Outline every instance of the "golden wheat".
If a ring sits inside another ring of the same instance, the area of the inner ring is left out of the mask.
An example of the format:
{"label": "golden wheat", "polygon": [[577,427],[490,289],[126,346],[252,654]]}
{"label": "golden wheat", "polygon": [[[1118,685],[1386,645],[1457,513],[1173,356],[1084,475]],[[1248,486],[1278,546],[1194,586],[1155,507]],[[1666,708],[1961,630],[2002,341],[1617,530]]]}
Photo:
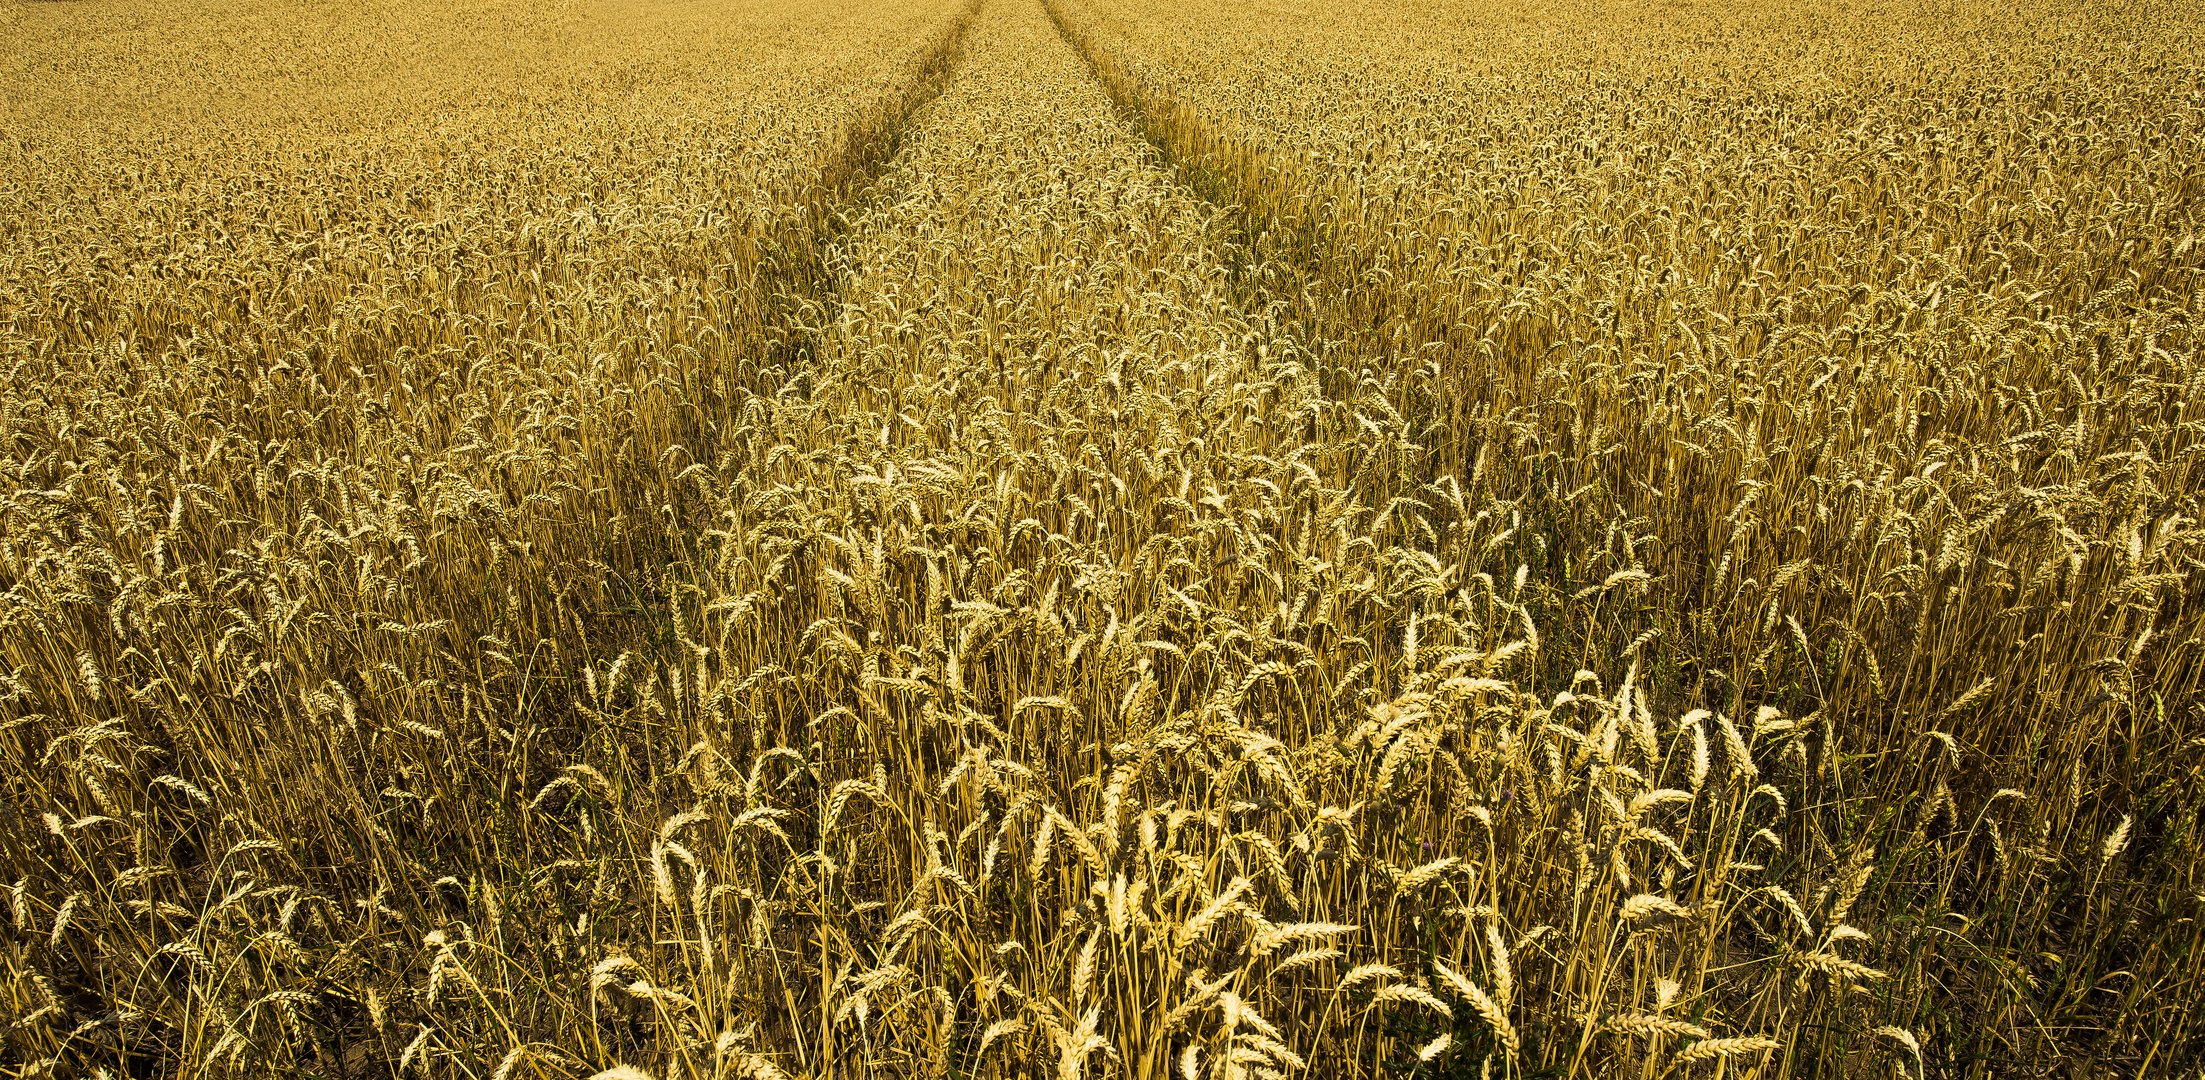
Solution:
{"label": "golden wheat", "polygon": [[2205,746],[2205,365],[2198,362],[2205,24],[2180,8],[1665,6],[1011,0],[805,5],[774,0],[260,6],[0,4],[0,846],[0,1070],[11,1076],[1130,1077],[2174,1074],[2202,1066],[2197,751]]}

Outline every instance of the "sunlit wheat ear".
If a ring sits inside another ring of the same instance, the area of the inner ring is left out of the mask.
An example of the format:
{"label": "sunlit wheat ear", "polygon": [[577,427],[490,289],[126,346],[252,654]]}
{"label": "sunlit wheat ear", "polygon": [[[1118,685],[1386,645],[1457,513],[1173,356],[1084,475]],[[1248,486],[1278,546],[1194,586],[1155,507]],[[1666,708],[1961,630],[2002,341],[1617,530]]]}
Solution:
{"label": "sunlit wheat ear", "polygon": [[2132,815],[2124,814],[2112,831],[2106,836],[2101,846],[2099,861],[2101,868],[2109,864],[2120,856],[2127,848],[2133,819]]}
{"label": "sunlit wheat ear", "polygon": [[1924,1075],[1925,1065],[1919,1040],[1910,1030],[1898,1026],[1886,1025],[1877,1028],[1875,1034],[1894,1041],[1906,1050],[1912,1059],[1915,1075],[1918,1080]]}
{"label": "sunlit wheat ear", "polygon": [[1236,877],[1224,890],[1203,907],[1181,927],[1179,932],[1183,940],[1191,941],[1199,939],[1220,919],[1234,909],[1241,896],[1250,890],[1254,883],[1246,877]]}
{"label": "sunlit wheat ear", "polygon": [[1691,787],[1696,792],[1703,786],[1709,773],[1711,765],[1708,741],[1704,724],[1711,714],[1705,709],[1694,709],[1679,720],[1680,726],[1688,730],[1692,739],[1691,760]]}
{"label": "sunlit wheat ear", "polygon": [[1509,951],[1497,922],[1487,922],[1486,933],[1494,987],[1494,995],[1503,1006],[1513,1003],[1515,996],[1515,981]]}
{"label": "sunlit wheat ear", "polygon": [[1383,986],[1372,994],[1373,1003],[1403,1002],[1418,1005],[1443,1017],[1452,1017],[1452,1011],[1445,1003],[1427,991],[1406,983],[1397,983]]}
{"label": "sunlit wheat ear", "polygon": [[1653,1038],[1657,1037],[1707,1039],[1712,1037],[1710,1032],[1696,1024],[1651,1014],[1615,1014],[1601,1019],[1602,1030],[1639,1038]]}
{"label": "sunlit wheat ear", "polygon": [[1651,894],[1638,894],[1630,898],[1618,911],[1618,918],[1633,926],[1656,925],[1663,921],[1685,918],[1691,915],[1690,909],[1667,898]]}
{"label": "sunlit wheat ear", "polygon": [[1431,882],[1437,880],[1462,863],[1459,857],[1449,856],[1435,860],[1414,868],[1402,875],[1395,888],[1401,893],[1410,893]]}
{"label": "sunlit wheat ear", "polygon": [[1713,1061],[1755,1058],[1782,1047],[1775,1039],[1764,1036],[1748,1036],[1746,1037],[1703,1039],[1677,1053],[1674,1060],[1677,1064],[1687,1066]]}
{"label": "sunlit wheat ear", "polygon": [[580,1062],[568,1055],[553,1048],[530,1044],[514,1046],[499,1062],[491,1074],[491,1080],[511,1080],[522,1065],[537,1062],[572,1068],[580,1068]]}
{"label": "sunlit wheat ear", "polygon": [[1729,760],[1731,775],[1734,780],[1750,783],[1758,779],[1759,771],[1743,736],[1727,715],[1718,715],[1716,719]]}
{"label": "sunlit wheat ear", "polygon": [[631,975],[638,979],[644,977],[644,969],[632,959],[624,955],[612,957],[600,962],[591,969],[590,981],[593,992],[601,992],[609,988],[622,985],[623,979]]}
{"label": "sunlit wheat ear", "polygon": [[1470,1003],[1473,1008],[1492,1030],[1509,1059],[1513,1060],[1520,1054],[1520,1039],[1504,1008],[1482,989],[1452,968],[1436,961],[1433,966],[1447,984]]}
{"label": "sunlit wheat ear", "polygon": [[991,1023],[982,1034],[975,1057],[984,1057],[989,1047],[999,1040],[1018,1034],[1026,1030],[1028,1025],[1024,1019],[1014,1017]]}

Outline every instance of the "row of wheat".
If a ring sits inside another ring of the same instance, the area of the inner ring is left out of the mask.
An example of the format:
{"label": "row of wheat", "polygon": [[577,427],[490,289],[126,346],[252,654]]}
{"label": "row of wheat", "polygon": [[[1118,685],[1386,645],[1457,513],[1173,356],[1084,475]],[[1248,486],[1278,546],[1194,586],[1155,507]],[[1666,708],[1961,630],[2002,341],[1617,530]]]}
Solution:
{"label": "row of wheat", "polygon": [[[1241,233],[1295,269],[1293,292],[1251,277],[1247,289],[1295,304],[1294,322],[1401,377],[1392,394],[1430,458],[1423,475],[1453,477],[1493,521],[1478,534],[1499,560],[1529,563],[1545,682],[1641,656],[1658,699],[1740,715],[1773,704],[1812,728],[1819,820],[1798,859],[1875,867],[1862,909],[1896,925],[1871,954],[1896,977],[1888,994],[1958,1073],[2199,1066],[2198,750],[2205,745],[2205,493],[2199,220],[2205,95],[2194,12],[2159,4],[2107,11],[1974,5],[1808,11],[1794,4],[1674,5],[1655,15],[1608,4],[1526,18],[1499,5],[1306,6],[1249,0],[1191,5],[1068,0],[1054,8],[1127,112],[1194,182],[1237,207]],[[1848,1069],[1850,1042],[1818,1026],[1792,1042],[1791,1069]]]}
{"label": "row of wheat", "polygon": [[[838,191],[875,164],[930,75],[952,6],[706,4],[632,9],[480,2],[364,5],[10,5],[0,112],[0,735],[0,1074],[193,1076],[306,1068],[323,1075],[480,1074],[487,1035],[460,1019],[424,1038],[457,993],[499,1002],[500,1039],[576,1047],[589,1008],[549,992],[563,966],[584,980],[599,956],[573,943],[572,920],[519,906],[486,921],[453,905],[472,888],[524,887],[565,849],[525,826],[525,797],[590,747],[646,736],[592,727],[579,710],[587,664],[658,632],[664,567],[695,523],[675,521],[682,443],[709,436],[743,386],[795,354]],[[473,935],[520,965],[464,991],[415,965],[428,944]]]}

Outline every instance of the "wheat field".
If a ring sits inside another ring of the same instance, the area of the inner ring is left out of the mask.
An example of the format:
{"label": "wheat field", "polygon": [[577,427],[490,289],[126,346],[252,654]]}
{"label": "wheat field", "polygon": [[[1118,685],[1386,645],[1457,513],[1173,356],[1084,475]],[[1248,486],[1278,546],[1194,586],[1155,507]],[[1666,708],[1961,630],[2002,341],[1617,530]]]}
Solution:
{"label": "wheat field", "polygon": [[816,0],[0,0],[0,1076],[717,1080],[721,1078],[2200,1077],[2205,1062],[2205,15],[2182,3],[1615,0]]}

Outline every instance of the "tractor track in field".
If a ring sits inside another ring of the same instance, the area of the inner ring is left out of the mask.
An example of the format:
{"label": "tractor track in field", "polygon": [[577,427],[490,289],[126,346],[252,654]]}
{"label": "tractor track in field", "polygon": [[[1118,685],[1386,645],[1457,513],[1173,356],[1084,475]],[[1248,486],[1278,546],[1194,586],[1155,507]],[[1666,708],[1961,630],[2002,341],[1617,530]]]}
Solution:
{"label": "tractor track in field", "polygon": [[[1249,311],[1280,312],[1282,324],[1314,354],[1333,354],[1338,360],[1319,373],[1328,397],[1349,404],[1365,390],[1358,375],[1363,366],[1399,370],[1402,357],[1419,356],[1448,342],[1438,336],[1389,341],[1375,331],[1393,321],[1404,304],[1386,288],[1344,285],[1366,282],[1371,258],[1343,236],[1341,228],[1321,212],[1327,192],[1299,173],[1293,161],[1228,132],[1197,107],[1148,85],[1069,10],[1065,0],[1040,0],[1056,30],[1093,72],[1120,116],[1154,148],[1177,181],[1196,196],[1224,211],[1233,226],[1229,268],[1239,305]],[[1427,420],[1447,415],[1446,406],[1427,389],[1397,387],[1386,394],[1389,410]],[[1422,484],[1445,472],[1453,448],[1442,430],[1440,444],[1423,446],[1417,462],[1395,480]]]}
{"label": "tractor track in field", "polygon": [[964,57],[967,38],[984,0],[970,0],[909,64],[908,77],[842,131],[837,147],[827,155],[815,180],[796,198],[797,212],[777,242],[788,258],[767,286],[772,361],[742,381],[752,392],[771,393],[784,378],[802,369],[817,351],[817,329],[843,287],[828,255],[862,207],[868,191],[899,152],[917,114],[949,85]]}

